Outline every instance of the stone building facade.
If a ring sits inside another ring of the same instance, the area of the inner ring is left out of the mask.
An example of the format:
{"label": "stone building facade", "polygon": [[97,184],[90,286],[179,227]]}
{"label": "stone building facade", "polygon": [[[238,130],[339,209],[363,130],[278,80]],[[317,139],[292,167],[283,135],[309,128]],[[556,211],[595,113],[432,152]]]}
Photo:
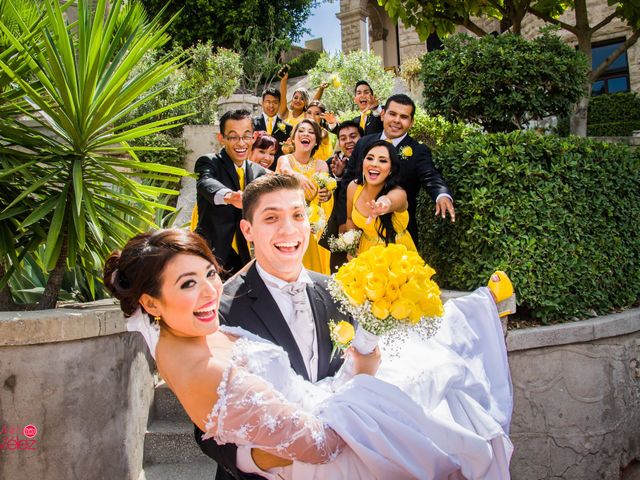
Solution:
{"label": "stone building facade", "polygon": [[[427,43],[420,40],[416,32],[411,28],[405,28],[401,22],[393,23],[383,8],[379,6],[376,0],[340,0],[340,11],[337,15],[341,25],[342,41],[342,49],[345,53],[358,49],[375,52],[383,59],[385,67],[397,69],[405,60],[418,56],[427,51]],[[640,40],[626,52],[626,65],[622,58],[617,63],[619,75],[626,75],[626,80],[619,78],[617,82],[627,82],[631,90],[640,92]],[[631,29],[622,22],[616,19],[598,31],[592,40],[594,47],[600,47],[603,54],[618,41],[623,41],[631,35]],[[592,26],[603,19],[613,11],[614,7],[607,6],[607,0],[588,0],[588,9]],[[544,23],[536,17],[529,15],[523,20],[522,33],[525,38],[531,38],[537,35],[539,29]],[[499,31],[498,22],[485,21],[482,25],[486,31]],[[575,37],[567,30],[560,30],[559,34],[569,42],[576,44]],[[567,11],[560,19],[570,24],[574,22],[573,11]],[[615,88],[613,82],[610,88]],[[618,89],[621,83],[616,83]],[[463,27],[459,31],[466,31]]]}

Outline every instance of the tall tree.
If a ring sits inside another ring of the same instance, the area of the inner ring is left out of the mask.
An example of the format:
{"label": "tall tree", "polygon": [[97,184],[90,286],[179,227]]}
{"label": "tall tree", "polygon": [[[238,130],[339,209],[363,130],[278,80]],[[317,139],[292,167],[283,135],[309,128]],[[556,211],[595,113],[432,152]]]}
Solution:
{"label": "tall tree", "polygon": [[[246,50],[251,43],[252,38],[267,40],[273,36],[277,38],[288,38],[296,42],[306,32],[301,26],[305,24],[316,1],[314,0],[186,0],[179,2],[168,2],[164,0],[141,0],[150,15],[154,15],[166,7],[163,16],[168,19],[174,16],[178,11],[183,10],[175,22],[168,30],[173,42],[187,48],[199,41],[211,40],[215,46],[236,49]],[[251,39],[246,36],[247,29],[251,29]]]}
{"label": "tall tree", "polygon": [[[556,25],[576,36],[578,49],[592,62],[592,39],[597,32],[617,19],[627,24],[631,29],[631,33],[622,45],[608,57],[595,69],[590,70],[585,80],[584,95],[575,106],[571,121],[571,133],[586,137],[587,125],[587,113],[591,91],[591,84],[599,78],[613,62],[637,42],[640,35],[640,0],[608,0],[608,4],[612,7],[611,13],[596,23],[590,24],[587,0],[436,0],[378,0],[392,18],[402,20],[404,25],[414,27],[424,41],[430,33],[437,32],[440,37],[452,33],[457,26],[462,26],[479,36],[488,34],[477,21],[480,17],[498,19],[503,30],[508,30],[520,35],[523,18],[528,14],[535,16],[547,23]],[[574,12],[573,23],[560,18],[561,14],[570,9]]]}

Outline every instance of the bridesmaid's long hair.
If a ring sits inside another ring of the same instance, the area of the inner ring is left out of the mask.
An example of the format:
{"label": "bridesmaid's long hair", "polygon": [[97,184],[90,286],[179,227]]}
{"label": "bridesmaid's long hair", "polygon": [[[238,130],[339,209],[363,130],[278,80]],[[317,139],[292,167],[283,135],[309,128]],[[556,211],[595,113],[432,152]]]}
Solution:
{"label": "bridesmaid's long hair", "polygon": [[[365,185],[363,170],[364,159],[371,150],[376,147],[381,146],[386,147],[391,163],[391,169],[388,176],[385,181],[381,190],[376,197],[376,199],[388,193],[395,188],[399,186],[400,174],[400,160],[395,148],[393,145],[385,140],[377,140],[367,147],[361,161],[356,164],[356,175],[355,182],[360,185]],[[397,233],[393,226],[392,217],[394,212],[390,212],[378,217],[380,221],[377,226],[377,230],[379,237],[383,239],[386,245],[390,243],[395,243]]]}

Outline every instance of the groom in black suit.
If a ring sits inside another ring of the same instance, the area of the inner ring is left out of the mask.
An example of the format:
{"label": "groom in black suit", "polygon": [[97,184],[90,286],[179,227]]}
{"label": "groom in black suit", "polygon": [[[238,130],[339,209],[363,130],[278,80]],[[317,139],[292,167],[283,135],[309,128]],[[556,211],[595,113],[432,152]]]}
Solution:
{"label": "groom in black suit", "polygon": [[[305,379],[315,381],[334,374],[343,362],[338,355],[331,356],[332,347],[328,324],[329,320],[351,320],[339,311],[327,288],[328,277],[305,269],[301,263],[309,241],[310,227],[305,211],[304,193],[297,178],[287,175],[268,175],[256,180],[244,191],[242,230],[247,240],[254,244],[255,263],[229,280],[224,287],[220,310],[221,320],[225,325],[239,326],[282,347],[288,353],[292,368]],[[201,441],[202,432],[196,427],[195,438],[203,452],[218,462],[217,480],[263,478],[266,469],[283,465],[277,457],[263,456],[259,450],[227,444],[219,446],[212,440]],[[303,296],[292,297],[291,286],[298,287]],[[300,300],[303,304],[303,316],[299,317]]]}
{"label": "groom in black suit", "polygon": [[278,158],[283,154],[281,146],[290,136],[292,131],[292,126],[284,122],[278,115],[278,111],[281,95],[279,91],[273,87],[269,87],[263,91],[261,104],[263,113],[253,118],[254,131],[265,131],[277,140],[277,147],[275,155],[275,160],[270,168],[274,172],[276,167]]}
{"label": "groom in black suit", "polygon": [[383,124],[383,132],[363,136],[356,145],[350,158],[341,182],[339,194],[337,198],[338,223],[342,225],[346,222],[346,192],[348,185],[354,178],[357,164],[363,162],[365,153],[373,142],[382,139],[393,143],[400,157],[400,178],[399,185],[407,192],[409,219],[408,230],[417,245],[418,233],[416,221],[416,209],[417,199],[421,188],[426,188],[436,205],[435,213],[445,218],[448,212],[452,222],[456,220],[452,197],[443,178],[433,164],[430,148],[412,138],[407,132],[413,125],[415,110],[415,104],[411,98],[404,94],[396,94],[388,98],[382,111],[381,117]]}
{"label": "groom in black suit", "polygon": [[236,272],[251,260],[248,247],[239,226],[242,215],[242,196],[244,188],[253,180],[269,172],[258,164],[248,160],[250,149],[253,142],[253,129],[250,112],[243,110],[232,110],[221,116],[218,140],[223,147],[219,154],[208,154],[200,157],[196,162],[194,170],[198,176],[197,185],[198,224],[195,231],[206,239],[214,254],[224,268],[223,274],[227,276]]}

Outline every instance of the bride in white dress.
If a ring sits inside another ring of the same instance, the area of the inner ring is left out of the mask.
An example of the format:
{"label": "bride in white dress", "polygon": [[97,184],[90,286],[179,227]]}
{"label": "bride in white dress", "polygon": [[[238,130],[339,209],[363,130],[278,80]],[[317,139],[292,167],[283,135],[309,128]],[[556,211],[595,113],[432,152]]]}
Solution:
{"label": "bride in white dress", "polygon": [[[281,477],[296,479],[508,479],[512,446],[507,436],[512,407],[512,393],[502,329],[494,299],[486,288],[447,303],[439,332],[427,341],[416,335],[404,342],[400,356],[385,356],[382,344],[382,364],[376,354],[365,356],[351,350],[354,374],[341,371],[336,377],[311,384],[290,370],[288,357],[282,349],[239,328],[219,327],[217,315],[222,286],[210,250],[198,236],[181,230],[167,230],[135,236],[120,254],[114,252],[105,265],[105,284],[120,301],[124,312],[143,334],[156,356],[159,372],[176,395],[192,420],[216,442],[250,446],[294,462],[278,472]],[[161,321],[158,328],[149,323],[154,316]]]}

